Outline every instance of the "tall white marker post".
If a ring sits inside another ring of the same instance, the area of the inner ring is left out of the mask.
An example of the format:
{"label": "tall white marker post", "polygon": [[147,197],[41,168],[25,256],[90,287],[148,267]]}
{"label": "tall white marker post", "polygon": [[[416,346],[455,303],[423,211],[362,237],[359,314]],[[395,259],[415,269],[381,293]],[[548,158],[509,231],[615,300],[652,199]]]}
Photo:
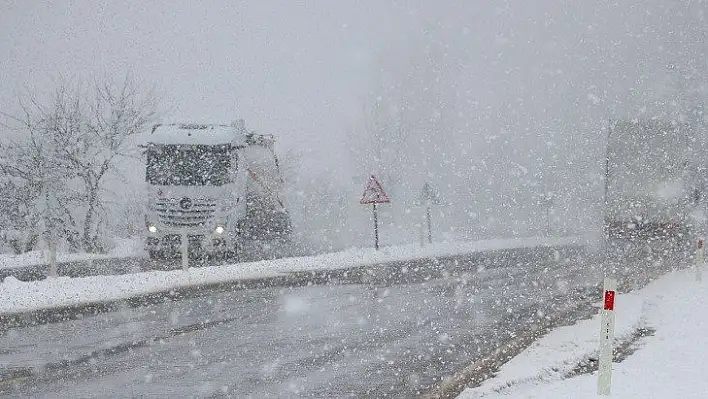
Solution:
{"label": "tall white marker post", "polygon": [[702,281],[702,269],[704,262],[704,256],[703,237],[699,237],[697,244],[697,248],[695,253],[695,257],[694,261],[696,281]]}
{"label": "tall white marker post", "polygon": [[604,281],[603,309],[601,315],[601,324],[599,354],[598,385],[598,395],[610,395],[611,389],[612,361],[613,361],[613,347],[615,320],[614,309],[616,287],[617,283],[615,279],[607,278]]}
{"label": "tall white marker post", "polygon": [[188,236],[185,230],[181,234],[181,251],[182,269],[186,271],[188,268],[188,259],[189,261],[188,247],[189,243],[188,242]]}
{"label": "tall white marker post", "polygon": [[53,233],[50,233],[49,248],[49,277],[58,277],[57,258],[57,246],[56,239]]}
{"label": "tall white marker post", "polygon": [[48,185],[45,186],[44,207],[44,212],[43,219],[45,233],[44,233],[48,248],[49,254],[48,258],[49,262],[49,277],[58,277],[57,256],[57,246],[56,221],[54,217],[54,211],[56,203],[56,196],[52,188]]}

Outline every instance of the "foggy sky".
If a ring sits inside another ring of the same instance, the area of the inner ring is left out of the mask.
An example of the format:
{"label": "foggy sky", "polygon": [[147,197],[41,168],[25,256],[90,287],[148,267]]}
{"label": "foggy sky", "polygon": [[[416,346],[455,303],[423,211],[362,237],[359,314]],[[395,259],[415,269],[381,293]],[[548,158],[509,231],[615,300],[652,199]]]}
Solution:
{"label": "foggy sky", "polygon": [[186,1],[163,1],[159,2],[78,0],[69,2],[43,2],[5,1],[0,14],[0,31],[5,39],[0,45],[0,107],[5,109],[15,103],[17,93],[23,90],[46,90],[59,75],[67,77],[109,74],[120,77],[130,70],[146,85],[156,85],[168,109],[165,119],[229,122],[242,116],[253,129],[277,134],[287,147],[294,145],[305,147],[336,146],[342,130],[356,114],[359,100],[371,78],[371,61],[379,51],[382,43],[394,42],[405,36],[416,17],[405,7],[374,0],[366,2],[260,2],[215,1],[203,4]]}
{"label": "foggy sky", "polygon": [[[140,2],[136,1],[95,2],[88,0],[49,3],[5,0],[0,18],[0,31],[5,39],[0,45],[0,108],[12,106],[20,90],[47,90],[58,76],[123,75],[130,70],[146,84],[158,87],[168,108],[166,119],[186,119],[227,122],[242,116],[254,129],[277,133],[287,146],[326,147],[340,144],[343,131],[358,118],[362,106],[380,75],[395,79],[413,53],[421,50],[427,39],[442,41],[454,61],[462,54],[471,72],[455,76],[479,103],[497,108],[510,103],[521,109],[526,124],[544,124],[544,114],[567,101],[567,85],[597,100],[607,98],[609,85],[651,79],[657,69],[705,55],[704,31],[692,25],[702,20],[703,1],[639,1],[601,2],[540,0],[519,2],[457,1],[260,1],[254,2],[216,1],[205,4],[183,1]],[[472,121],[485,111],[481,109],[470,109]],[[617,107],[616,102],[603,108]]]}

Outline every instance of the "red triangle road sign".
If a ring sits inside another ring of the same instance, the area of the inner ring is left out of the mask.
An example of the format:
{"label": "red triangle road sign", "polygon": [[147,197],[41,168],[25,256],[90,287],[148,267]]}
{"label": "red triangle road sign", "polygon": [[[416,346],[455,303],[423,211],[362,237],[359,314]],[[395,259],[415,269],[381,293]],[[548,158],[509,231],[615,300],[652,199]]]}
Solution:
{"label": "red triangle road sign", "polygon": [[360,204],[371,204],[390,203],[390,200],[383,188],[374,175],[371,175],[368,181],[364,192],[360,200]]}

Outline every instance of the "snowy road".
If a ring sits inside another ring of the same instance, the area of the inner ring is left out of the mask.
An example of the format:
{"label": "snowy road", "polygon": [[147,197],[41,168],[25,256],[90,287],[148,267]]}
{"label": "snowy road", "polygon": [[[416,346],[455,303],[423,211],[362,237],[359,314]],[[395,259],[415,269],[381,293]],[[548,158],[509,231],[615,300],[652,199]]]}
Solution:
{"label": "snowy road", "polygon": [[[467,262],[454,261],[434,267],[442,273],[428,281],[422,273],[407,280],[407,284],[381,284],[379,278],[370,283],[259,289],[214,293],[207,296],[104,314],[73,321],[9,330],[0,340],[0,363],[7,366],[0,373],[0,394],[12,395],[109,396],[119,394],[134,396],[193,396],[252,395],[256,398],[271,395],[333,397],[349,395],[379,397],[386,395],[409,397],[423,391],[489,351],[553,309],[574,300],[592,301],[592,288],[599,280],[599,270],[591,268],[578,252],[558,255],[550,251],[508,250]],[[399,275],[416,274],[404,268],[398,271]]]}

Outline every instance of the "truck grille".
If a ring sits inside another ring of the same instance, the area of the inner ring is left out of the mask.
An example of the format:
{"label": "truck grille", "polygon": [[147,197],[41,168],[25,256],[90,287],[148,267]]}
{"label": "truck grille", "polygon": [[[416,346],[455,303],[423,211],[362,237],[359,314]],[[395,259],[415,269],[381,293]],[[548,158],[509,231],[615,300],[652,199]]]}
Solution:
{"label": "truck grille", "polygon": [[[170,227],[181,228],[202,227],[208,224],[214,214],[216,207],[216,203],[214,200],[201,198],[196,199],[182,198],[174,198],[170,199],[158,199],[155,204],[155,211],[161,223]],[[187,207],[183,206],[186,200],[191,204]]]}

